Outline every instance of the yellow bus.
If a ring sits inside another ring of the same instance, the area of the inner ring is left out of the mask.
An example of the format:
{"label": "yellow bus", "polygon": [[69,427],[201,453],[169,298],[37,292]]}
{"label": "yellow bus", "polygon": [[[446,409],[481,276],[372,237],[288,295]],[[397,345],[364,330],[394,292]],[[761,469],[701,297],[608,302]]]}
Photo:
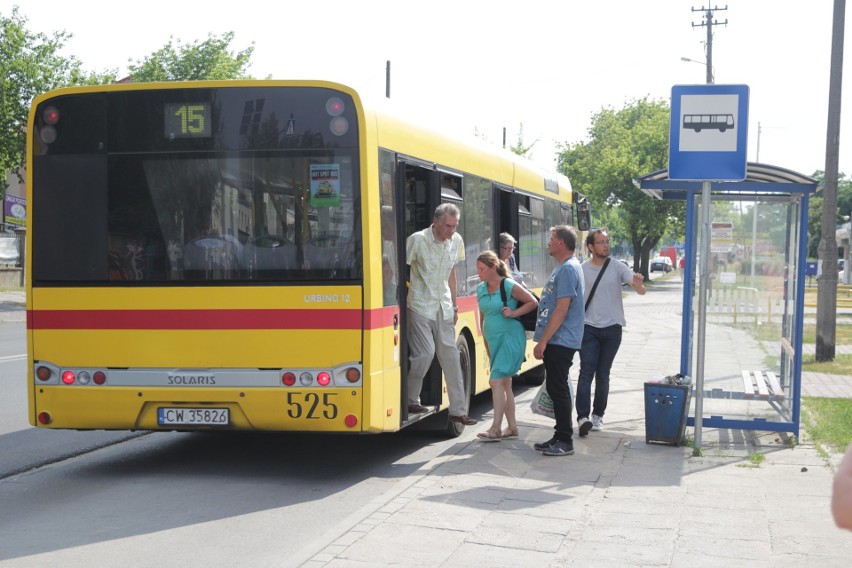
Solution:
{"label": "yellow bus", "polygon": [[[545,249],[550,225],[575,221],[571,188],[566,177],[541,171],[510,153],[481,144],[463,143],[404,121],[392,113],[366,107],[354,89],[324,81],[233,81],[104,85],[56,90],[35,99],[29,116],[27,170],[30,238],[27,243],[27,277],[29,421],[37,427],[64,429],[177,430],[216,429],[373,433],[397,431],[420,420],[458,436],[462,427],[447,420],[448,399],[437,362],[425,380],[421,400],[435,412],[408,416],[406,385],[405,237],[429,225],[435,206],[450,200],[463,210],[459,230],[466,244],[466,261],[457,265],[460,314],[457,331],[468,398],[488,388],[488,374],[475,297],[477,254],[495,246],[498,233],[509,230],[519,240],[518,263],[533,287],[540,287],[553,265]],[[537,372],[530,348],[525,371]]]}

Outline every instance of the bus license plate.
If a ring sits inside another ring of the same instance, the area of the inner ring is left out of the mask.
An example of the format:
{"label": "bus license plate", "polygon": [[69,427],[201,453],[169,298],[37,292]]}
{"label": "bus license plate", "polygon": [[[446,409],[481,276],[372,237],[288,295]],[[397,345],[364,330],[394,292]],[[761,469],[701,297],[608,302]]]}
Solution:
{"label": "bus license plate", "polygon": [[226,426],[229,424],[229,410],[226,408],[212,408],[160,407],[158,410],[158,425],[203,425]]}

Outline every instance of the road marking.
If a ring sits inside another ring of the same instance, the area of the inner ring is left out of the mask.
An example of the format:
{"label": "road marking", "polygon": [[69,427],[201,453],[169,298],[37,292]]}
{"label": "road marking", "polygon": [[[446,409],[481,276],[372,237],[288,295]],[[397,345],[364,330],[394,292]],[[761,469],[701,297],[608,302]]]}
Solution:
{"label": "road marking", "polygon": [[26,358],[27,354],[20,354],[16,355],[4,356],[0,357],[0,362],[11,361]]}

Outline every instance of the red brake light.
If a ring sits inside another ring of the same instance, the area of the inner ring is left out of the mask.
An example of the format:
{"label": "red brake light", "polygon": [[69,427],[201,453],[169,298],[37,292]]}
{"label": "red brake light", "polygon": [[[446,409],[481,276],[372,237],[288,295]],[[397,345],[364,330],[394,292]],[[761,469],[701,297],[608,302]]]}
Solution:
{"label": "red brake light", "polygon": [[324,371],[317,374],[317,383],[321,386],[328,386],[331,381],[330,373]]}
{"label": "red brake light", "polygon": [[106,376],[104,372],[100,371],[96,371],[93,375],[93,382],[96,384],[100,385],[104,384],[106,380]]}
{"label": "red brake light", "polygon": [[343,113],[344,109],[344,104],[342,100],[338,97],[331,97],[326,104],[326,110],[329,115],[334,116],[338,116]]}
{"label": "red brake light", "polygon": [[62,382],[69,385],[74,383],[75,379],[75,375],[74,372],[70,371],[66,371],[62,373]]}
{"label": "red brake light", "polygon": [[54,125],[58,123],[60,116],[59,110],[56,107],[50,106],[43,111],[42,117],[45,123],[49,125]]}
{"label": "red brake light", "polygon": [[289,386],[293,386],[296,381],[296,377],[294,373],[290,372],[285,372],[282,376],[282,381],[284,385]]}

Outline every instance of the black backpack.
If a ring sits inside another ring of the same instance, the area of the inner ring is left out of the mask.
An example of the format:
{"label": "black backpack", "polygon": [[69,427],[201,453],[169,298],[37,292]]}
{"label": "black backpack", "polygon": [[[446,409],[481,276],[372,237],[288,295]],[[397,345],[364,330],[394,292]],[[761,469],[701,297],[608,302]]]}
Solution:
{"label": "black backpack", "polygon": [[[538,309],[535,309],[517,318],[522,324],[523,328],[527,331],[535,331],[536,327]],[[507,307],[507,296],[505,288],[505,278],[501,279],[500,289],[501,299],[504,307]],[[541,300],[534,292],[530,291],[530,292],[537,301]]]}

